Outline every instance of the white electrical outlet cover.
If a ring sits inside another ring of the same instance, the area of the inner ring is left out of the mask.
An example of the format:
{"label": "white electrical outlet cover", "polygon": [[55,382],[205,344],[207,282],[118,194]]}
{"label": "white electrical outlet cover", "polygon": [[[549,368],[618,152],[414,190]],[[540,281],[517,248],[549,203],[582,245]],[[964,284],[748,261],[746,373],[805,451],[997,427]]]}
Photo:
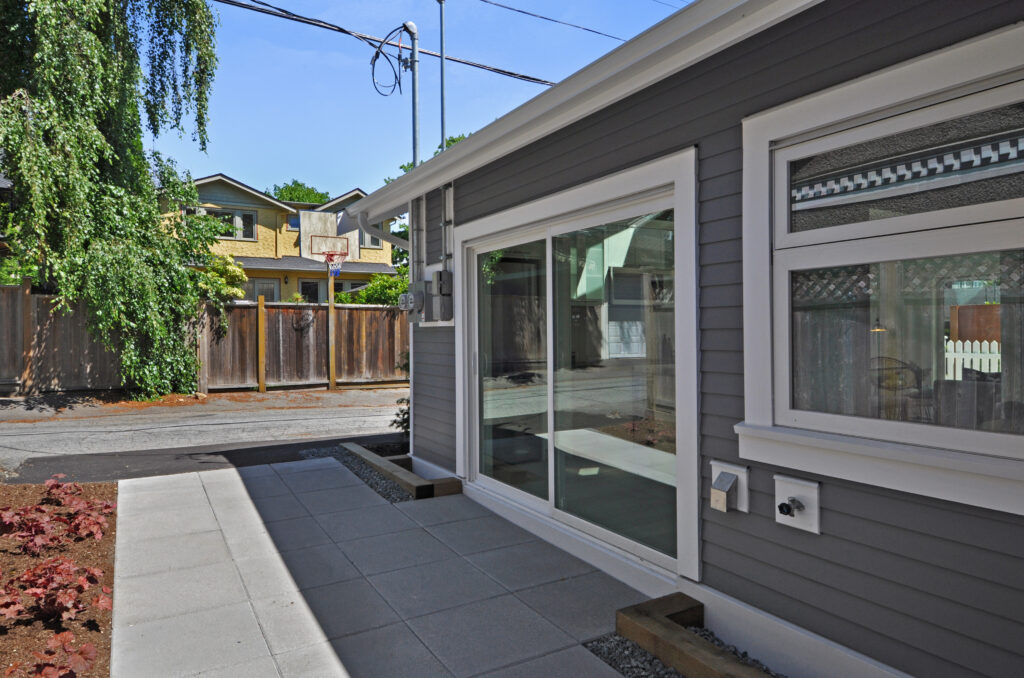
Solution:
{"label": "white electrical outlet cover", "polygon": [[[820,535],[820,510],[819,493],[820,483],[781,475],[774,475],[775,487],[775,521],[780,524],[814,533]],[[804,508],[790,516],[785,516],[778,512],[778,505],[787,502],[790,497],[796,498],[803,504]]]}
{"label": "white electrical outlet cover", "polygon": [[728,472],[737,475],[737,482],[734,490],[736,498],[736,510],[740,512],[749,513],[749,487],[748,483],[749,467],[713,460],[710,462],[711,468],[711,475],[712,483],[720,472]]}

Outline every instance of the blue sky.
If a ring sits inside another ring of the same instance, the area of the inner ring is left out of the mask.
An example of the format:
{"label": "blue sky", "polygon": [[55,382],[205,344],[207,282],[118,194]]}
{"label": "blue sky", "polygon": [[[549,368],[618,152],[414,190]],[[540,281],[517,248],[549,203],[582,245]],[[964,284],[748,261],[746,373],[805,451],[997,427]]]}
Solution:
{"label": "blue sky", "polygon": [[[411,101],[408,78],[403,80],[404,93],[385,97],[376,94],[370,76],[371,49],[355,38],[212,2],[222,21],[217,34],[218,69],[212,91],[208,152],[201,153],[189,135],[165,134],[147,145],[170,156],[195,177],[221,172],[261,190],[297,178],[335,196],[357,186],[371,192],[382,185],[384,177],[398,175],[398,165],[411,160]],[[446,53],[558,82],[621,44],[615,40],[517,14],[476,0],[446,0]],[[437,0],[270,0],[286,9],[371,35],[382,36],[408,19],[418,24],[423,48],[439,50],[439,16]],[[446,70],[447,134],[475,132],[547,88],[449,62]],[[566,0],[557,3],[538,0],[500,0],[506,4],[629,39],[673,13],[686,0]],[[440,141],[439,60],[424,55],[421,72],[421,158],[429,158]]]}

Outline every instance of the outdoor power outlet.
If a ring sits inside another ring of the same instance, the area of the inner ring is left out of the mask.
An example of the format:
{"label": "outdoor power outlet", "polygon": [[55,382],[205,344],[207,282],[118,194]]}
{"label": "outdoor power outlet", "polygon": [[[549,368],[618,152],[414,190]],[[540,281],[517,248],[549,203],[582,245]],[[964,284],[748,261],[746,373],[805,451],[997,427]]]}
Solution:
{"label": "outdoor power outlet", "polygon": [[[710,462],[712,483],[711,496],[711,508],[724,512],[733,510],[745,513],[749,513],[749,467],[713,460]],[[734,480],[728,477],[733,476]]]}
{"label": "outdoor power outlet", "polygon": [[775,489],[775,519],[777,523],[816,534],[820,534],[820,520],[819,483],[780,475],[774,475]]}

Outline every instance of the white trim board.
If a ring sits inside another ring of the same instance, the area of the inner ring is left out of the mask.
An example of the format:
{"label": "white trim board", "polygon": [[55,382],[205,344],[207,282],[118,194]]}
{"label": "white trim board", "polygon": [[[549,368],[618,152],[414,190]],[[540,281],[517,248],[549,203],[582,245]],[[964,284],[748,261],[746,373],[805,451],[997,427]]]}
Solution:
{"label": "white trim board", "polygon": [[635,93],[716,53],[726,49],[817,4],[823,0],[698,0],[457,144],[346,209],[353,213],[362,212],[373,222],[399,214],[410,199],[420,196]]}
{"label": "white trim board", "polygon": [[477,483],[464,485],[464,495],[533,534],[651,597],[658,597],[679,591],[703,603],[705,607],[705,625],[726,642],[737,646],[773,669],[795,678],[816,678],[820,676],[854,676],[866,678],[908,678],[906,674],[814,633],[731,597],[715,589],[673,575],[670,571],[645,562],[629,553],[601,541],[577,529],[515,502]]}

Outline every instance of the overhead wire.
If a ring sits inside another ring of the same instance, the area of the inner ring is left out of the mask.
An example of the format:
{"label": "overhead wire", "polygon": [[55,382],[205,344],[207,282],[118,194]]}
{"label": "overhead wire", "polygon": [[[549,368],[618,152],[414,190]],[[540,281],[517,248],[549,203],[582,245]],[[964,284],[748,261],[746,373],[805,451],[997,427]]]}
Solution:
{"label": "overhead wire", "polygon": [[[376,54],[383,44],[397,48],[402,47],[400,42],[395,41],[389,37],[381,38],[355,31],[321,20],[303,16],[258,0],[254,0],[258,5],[238,0],[212,0],[219,3],[228,5],[341,33],[359,39],[373,48]],[[483,70],[527,82],[553,87],[554,82],[493,66],[445,54],[445,60]],[[441,55],[437,52],[420,48],[420,54],[439,58]]]}
{"label": "overhead wire", "polygon": [[623,42],[627,42],[625,39],[583,26],[567,22],[557,19],[545,16],[490,0],[480,0],[481,2],[532,17],[588,32]]}

